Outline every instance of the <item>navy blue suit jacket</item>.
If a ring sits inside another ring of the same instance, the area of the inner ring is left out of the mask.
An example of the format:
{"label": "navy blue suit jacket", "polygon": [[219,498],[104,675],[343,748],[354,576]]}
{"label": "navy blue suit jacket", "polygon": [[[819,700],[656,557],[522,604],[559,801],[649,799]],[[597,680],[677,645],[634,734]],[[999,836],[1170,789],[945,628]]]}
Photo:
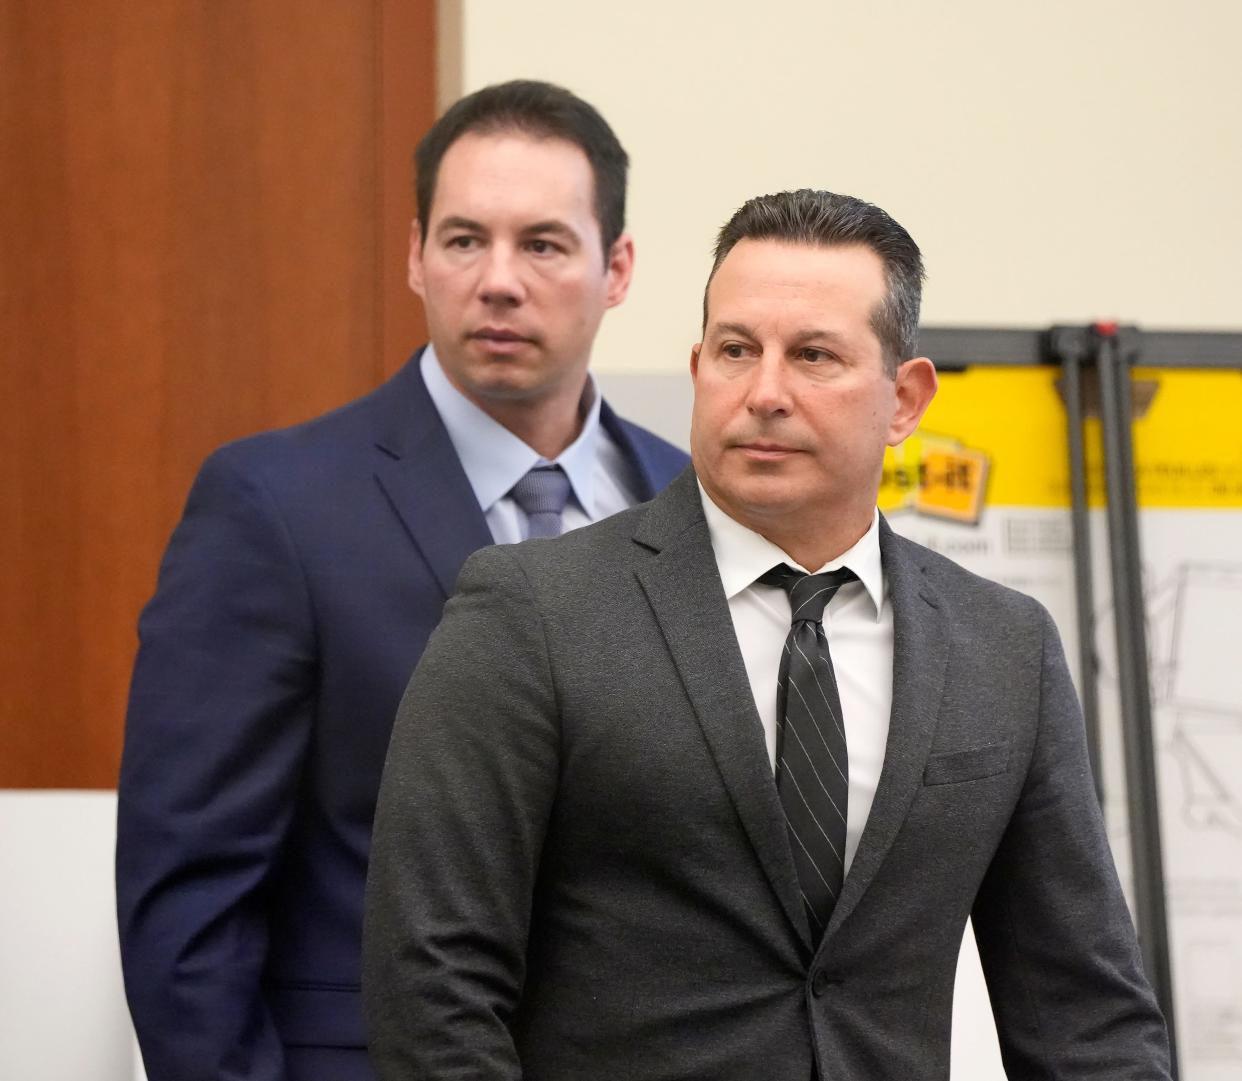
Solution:
{"label": "navy blue suit jacket", "polygon": [[[142,615],[119,788],[117,859],[118,912],[127,995],[151,1081],[369,1079],[359,990],[362,907],[373,814],[392,723],[404,689],[467,556],[493,539],[419,372],[417,357],[370,395],[308,423],[229,444],[208,457],[164,557],[156,593]],[[686,455],[654,435],[616,417],[604,404],[601,423],[630,460],[641,498],[650,498],[683,468]]]}

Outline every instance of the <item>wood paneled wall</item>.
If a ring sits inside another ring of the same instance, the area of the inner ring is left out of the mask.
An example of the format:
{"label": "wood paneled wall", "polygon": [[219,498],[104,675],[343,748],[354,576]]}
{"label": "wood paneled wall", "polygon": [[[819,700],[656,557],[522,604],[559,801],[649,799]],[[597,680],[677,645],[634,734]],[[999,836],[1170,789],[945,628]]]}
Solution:
{"label": "wood paneled wall", "polygon": [[424,334],[420,310],[404,284],[404,249],[413,208],[409,165],[413,147],[435,114],[434,0],[5,0],[0,6],[0,702],[0,787],[106,788],[115,785],[137,614],[153,588],[158,561],[201,459],[225,439],[302,420],[364,392],[398,367]]}

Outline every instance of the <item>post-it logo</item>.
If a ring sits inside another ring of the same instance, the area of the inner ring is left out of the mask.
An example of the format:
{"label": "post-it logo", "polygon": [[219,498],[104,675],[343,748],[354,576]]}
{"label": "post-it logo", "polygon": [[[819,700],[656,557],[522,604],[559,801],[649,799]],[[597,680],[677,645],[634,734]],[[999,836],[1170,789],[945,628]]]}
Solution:
{"label": "post-it logo", "polygon": [[919,432],[888,452],[885,462],[879,498],[881,509],[888,511],[910,508],[923,515],[977,525],[983,508],[989,467],[988,456],[953,439]]}

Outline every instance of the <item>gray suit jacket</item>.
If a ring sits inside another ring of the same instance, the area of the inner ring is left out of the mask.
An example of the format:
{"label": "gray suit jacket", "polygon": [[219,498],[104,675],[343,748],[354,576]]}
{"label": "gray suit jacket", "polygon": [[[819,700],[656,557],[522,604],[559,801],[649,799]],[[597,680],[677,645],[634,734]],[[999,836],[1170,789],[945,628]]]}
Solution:
{"label": "gray suit jacket", "polygon": [[763,737],[690,471],[652,502],[555,541],[489,548],[471,558],[402,703],[381,789],[369,882],[364,985],[373,1060],[385,1081],[458,1077],[560,1081],[583,1079],[906,1081],[948,1077],[952,988],[964,921],[972,915],[1010,1078],[1167,1079],[1165,1029],[1145,979],[1090,782],[1078,707],[1054,628],[1040,606],[882,529],[882,555],[895,618],[893,713],[882,777],[859,849],[823,942],[813,951]]}

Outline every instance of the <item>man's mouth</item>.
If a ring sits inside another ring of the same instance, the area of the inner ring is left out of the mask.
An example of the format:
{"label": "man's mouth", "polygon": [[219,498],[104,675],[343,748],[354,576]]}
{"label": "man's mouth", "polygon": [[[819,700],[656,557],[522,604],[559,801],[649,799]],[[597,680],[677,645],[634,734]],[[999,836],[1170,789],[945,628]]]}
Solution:
{"label": "man's mouth", "polygon": [[751,440],[734,444],[735,448],[741,451],[748,456],[760,460],[774,460],[794,454],[799,453],[799,448],[768,440]]}
{"label": "man's mouth", "polygon": [[526,343],[532,342],[533,339],[508,328],[483,327],[472,332],[467,336],[471,339],[484,342],[501,344]]}

